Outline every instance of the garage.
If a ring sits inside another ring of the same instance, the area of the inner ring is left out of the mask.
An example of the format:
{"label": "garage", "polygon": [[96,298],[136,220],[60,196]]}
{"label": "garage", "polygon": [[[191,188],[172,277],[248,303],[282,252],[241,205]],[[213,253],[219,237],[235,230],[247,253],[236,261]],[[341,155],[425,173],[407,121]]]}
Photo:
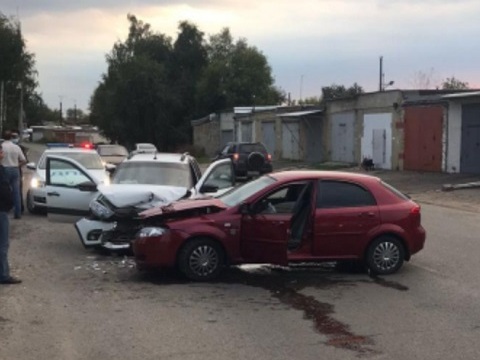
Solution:
{"label": "garage", "polygon": [[461,156],[460,168],[462,173],[480,173],[480,104],[464,104],[462,107]]}

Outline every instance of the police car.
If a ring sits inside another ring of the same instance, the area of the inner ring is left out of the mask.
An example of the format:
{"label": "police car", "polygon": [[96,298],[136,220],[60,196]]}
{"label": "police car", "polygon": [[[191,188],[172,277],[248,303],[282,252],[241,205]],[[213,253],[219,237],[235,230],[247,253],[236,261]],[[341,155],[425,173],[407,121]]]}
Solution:
{"label": "police car", "polygon": [[[67,162],[53,161],[51,164],[51,169],[49,174],[51,182],[61,187],[75,186],[84,182],[93,180],[99,184],[110,184],[110,175],[106,169],[104,164],[98,153],[90,147],[85,145],[77,147],[66,144],[46,144],[50,147],[45,150],[39,159],[38,164],[31,162],[26,165],[28,169],[34,171],[30,182],[30,186],[26,196],[26,201],[27,209],[32,213],[37,213],[46,212],[47,206],[47,196],[52,197],[56,197],[55,192],[47,194],[45,186],[47,176],[46,171],[47,157],[62,157],[71,159],[80,164],[88,172],[85,174],[81,172],[71,164]],[[74,196],[71,201],[75,202]]]}

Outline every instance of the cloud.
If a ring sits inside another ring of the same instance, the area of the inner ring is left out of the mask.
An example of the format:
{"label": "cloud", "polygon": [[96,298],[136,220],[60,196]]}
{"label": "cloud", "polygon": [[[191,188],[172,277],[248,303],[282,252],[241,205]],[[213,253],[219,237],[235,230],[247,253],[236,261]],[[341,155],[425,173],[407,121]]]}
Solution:
{"label": "cloud", "polygon": [[477,20],[480,9],[480,2],[472,0],[299,0],[294,2],[285,0],[199,0],[195,1],[159,0],[130,1],[124,0],[80,0],[76,1],[54,0],[3,0],[1,10],[4,14],[19,15],[29,51],[35,53],[41,88],[49,105],[57,105],[59,95],[76,99],[85,110],[88,100],[106,68],[105,56],[117,40],[124,41],[128,34],[127,14],[131,13],[152,26],[153,31],[163,33],[175,39],[179,22],[185,20],[195,23],[207,36],[218,33],[223,27],[229,27],[234,38],[246,38],[249,44],[256,47],[267,57],[278,86],[298,97],[300,90],[300,77],[304,75],[302,96],[317,95],[322,87],[335,83],[349,86],[356,82],[369,91],[377,90],[379,56],[383,55],[386,80],[393,79],[397,87],[408,88],[415,73],[419,71],[427,72],[433,68],[440,79],[454,76],[475,86],[480,83],[477,66],[480,60],[480,49],[477,45],[476,35],[480,32],[480,24]]}

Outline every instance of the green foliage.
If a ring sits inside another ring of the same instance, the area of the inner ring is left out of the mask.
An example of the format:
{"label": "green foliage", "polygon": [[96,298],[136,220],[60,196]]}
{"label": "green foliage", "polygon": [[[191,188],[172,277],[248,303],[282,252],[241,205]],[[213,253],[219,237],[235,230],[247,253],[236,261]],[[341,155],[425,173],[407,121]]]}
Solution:
{"label": "green foliage", "polygon": [[325,101],[336,99],[338,98],[351,97],[355,96],[359,94],[364,93],[364,91],[362,87],[356,83],[355,83],[347,89],[344,85],[333,84],[326,87],[322,87],[322,100]]}
{"label": "green foliage", "polygon": [[239,105],[279,104],[285,96],[274,87],[270,68],[264,55],[242,39],[234,43],[228,29],[210,37],[210,43],[205,42],[204,34],[193,24],[186,21],[180,22],[178,35],[175,41],[165,35],[153,32],[150,26],[137,19],[134,15],[127,15],[130,23],[128,38],[123,42],[115,43],[111,52],[107,56],[108,70],[95,90],[90,102],[90,123],[97,125],[106,137],[127,146],[131,146],[137,142],[152,142],[162,151],[173,151],[191,142],[191,131],[190,120],[218,110]]}
{"label": "green foliage", "polygon": [[40,124],[45,120],[52,118],[54,114],[44,103],[41,96],[36,91],[37,84],[34,55],[27,51],[26,45],[21,32],[20,22],[12,18],[8,18],[0,12],[0,80],[4,85],[4,98],[6,121],[5,128],[16,128],[18,124],[21,95],[23,94],[23,105],[26,122],[30,125]]}
{"label": "green foliage", "polygon": [[463,82],[457,79],[453,76],[450,78],[448,78],[443,81],[442,85],[442,89],[447,90],[462,90],[470,88],[468,82]]}

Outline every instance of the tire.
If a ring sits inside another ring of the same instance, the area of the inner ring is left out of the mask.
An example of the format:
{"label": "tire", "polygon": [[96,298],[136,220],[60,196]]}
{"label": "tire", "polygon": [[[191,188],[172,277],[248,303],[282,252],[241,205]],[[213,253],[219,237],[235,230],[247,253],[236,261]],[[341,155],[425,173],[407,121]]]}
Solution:
{"label": "tire", "polygon": [[369,247],[366,256],[366,263],[372,274],[385,275],[392,274],[398,271],[403,264],[405,257],[405,250],[401,241],[391,236],[381,236],[373,241]]}
{"label": "tire", "polygon": [[34,205],[32,202],[31,196],[29,191],[28,190],[26,197],[26,205],[29,212],[29,213],[34,214],[39,214],[40,212],[38,208],[34,206]]}
{"label": "tire", "polygon": [[207,238],[200,238],[189,241],[185,244],[180,251],[178,261],[180,271],[190,280],[199,281],[208,281],[217,277],[223,269],[225,258],[223,250],[215,241]]}
{"label": "tire", "polygon": [[251,171],[261,171],[265,163],[265,159],[264,155],[258,152],[253,152],[249,154],[247,161],[248,169]]}

